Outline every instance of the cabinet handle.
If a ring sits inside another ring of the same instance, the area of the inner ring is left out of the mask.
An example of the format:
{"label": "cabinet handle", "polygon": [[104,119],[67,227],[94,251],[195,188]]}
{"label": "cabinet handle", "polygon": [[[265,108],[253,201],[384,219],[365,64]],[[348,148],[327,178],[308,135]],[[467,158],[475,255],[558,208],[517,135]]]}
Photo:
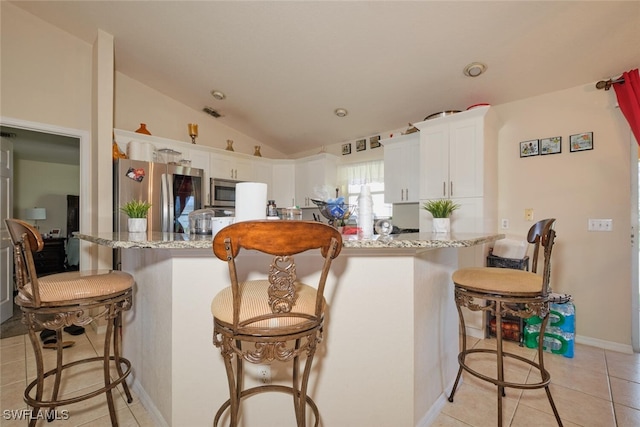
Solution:
{"label": "cabinet handle", "polygon": [[405,201],[408,201],[409,200],[408,193],[408,189],[409,188],[405,189]]}
{"label": "cabinet handle", "polygon": [[450,197],[453,197],[453,182],[450,182]]}
{"label": "cabinet handle", "polygon": [[443,197],[446,197],[446,182],[443,181]]}
{"label": "cabinet handle", "polygon": [[234,170],[232,168],[231,171],[230,178],[233,179],[233,174]]}

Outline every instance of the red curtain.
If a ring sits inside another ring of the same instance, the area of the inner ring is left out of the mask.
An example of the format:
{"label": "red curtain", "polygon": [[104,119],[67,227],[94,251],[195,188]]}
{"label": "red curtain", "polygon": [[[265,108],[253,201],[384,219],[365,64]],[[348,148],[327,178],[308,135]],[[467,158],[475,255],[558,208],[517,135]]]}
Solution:
{"label": "red curtain", "polygon": [[620,109],[628,122],[638,144],[640,145],[640,78],[638,68],[625,73],[620,77],[624,78],[624,83],[617,83],[613,84]]}

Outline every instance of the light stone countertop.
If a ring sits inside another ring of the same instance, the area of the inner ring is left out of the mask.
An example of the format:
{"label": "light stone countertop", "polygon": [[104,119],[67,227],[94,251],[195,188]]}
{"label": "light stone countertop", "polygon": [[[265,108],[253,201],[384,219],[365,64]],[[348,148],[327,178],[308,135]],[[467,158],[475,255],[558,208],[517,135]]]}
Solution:
{"label": "light stone countertop", "polygon": [[[504,238],[505,234],[461,233],[441,234],[427,233],[409,233],[389,236],[385,238],[376,234],[372,240],[360,240],[354,235],[343,235],[343,248],[366,249],[388,249],[392,248],[415,249],[431,249],[457,247],[469,247],[496,241]],[[115,248],[141,248],[164,249],[212,249],[212,235],[201,235],[157,232],[134,233],[122,232],[109,233],[89,234],[75,233],[79,239],[105,246]]]}

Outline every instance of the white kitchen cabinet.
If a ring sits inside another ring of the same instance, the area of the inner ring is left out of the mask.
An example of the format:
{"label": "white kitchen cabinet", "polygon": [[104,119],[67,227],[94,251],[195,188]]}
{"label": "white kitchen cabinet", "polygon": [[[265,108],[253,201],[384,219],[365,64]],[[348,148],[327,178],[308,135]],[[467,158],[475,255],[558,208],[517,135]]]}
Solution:
{"label": "white kitchen cabinet", "polygon": [[244,181],[253,181],[252,163],[252,159],[248,156],[237,155],[217,153],[212,153],[210,157],[211,167],[211,177]]}
{"label": "white kitchen cabinet", "polygon": [[334,197],[335,193],[333,192],[336,187],[337,177],[337,158],[333,155],[324,153],[296,160],[295,171],[295,205],[302,207],[313,207],[316,205],[310,200],[313,198],[318,198],[317,190],[325,187],[331,189],[330,197]]}
{"label": "white kitchen cabinet", "polygon": [[277,207],[281,208],[286,207],[290,207],[295,205],[295,189],[296,179],[295,161],[291,160],[274,160],[272,163],[272,188],[270,192],[270,199],[275,200]]}
{"label": "white kitchen cabinet", "polygon": [[420,141],[420,134],[417,132],[410,134],[401,136],[380,141],[384,148],[384,161],[385,203],[417,203],[419,200],[419,189]]}
{"label": "white kitchen cabinet", "polygon": [[[478,232],[495,231],[497,227],[497,119],[491,107],[481,107],[453,115],[421,122],[413,124],[420,130],[420,207],[425,200],[447,198],[453,200],[462,207],[453,213],[451,228],[453,232]],[[420,231],[431,231],[431,216],[420,208]]]}
{"label": "white kitchen cabinet", "polygon": [[414,125],[420,130],[420,199],[475,197],[481,197],[493,187],[497,186],[497,133],[494,114],[490,107],[482,107],[441,118],[424,121]]}

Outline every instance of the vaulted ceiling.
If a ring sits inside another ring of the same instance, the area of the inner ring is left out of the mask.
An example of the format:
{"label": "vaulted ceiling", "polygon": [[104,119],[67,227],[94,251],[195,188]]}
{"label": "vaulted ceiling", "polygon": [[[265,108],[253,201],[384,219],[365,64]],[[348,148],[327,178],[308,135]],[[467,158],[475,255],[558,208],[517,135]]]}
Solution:
{"label": "vaulted ceiling", "polygon": [[[640,65],[640,2],[636,1],[352,1],[258,1],[17,1],[13,4],[92,44],[99,28],[115,36],[115,69],[199,111],[207,105],[222,114],[219,119],[203,114],[202,120],[217,120],[290,155],[324,145],[342,142],[405,126],[441,110],[463,110],[476,103],[500,104],[613,77]],[[463,75],[464,66],[476,60],[487,65],[486,73],[474,78]],[[350,114],[340,119],[334,114],[336,108],[346,108]],[[224,92],[226,100],[213,99],[211,90]]]}

